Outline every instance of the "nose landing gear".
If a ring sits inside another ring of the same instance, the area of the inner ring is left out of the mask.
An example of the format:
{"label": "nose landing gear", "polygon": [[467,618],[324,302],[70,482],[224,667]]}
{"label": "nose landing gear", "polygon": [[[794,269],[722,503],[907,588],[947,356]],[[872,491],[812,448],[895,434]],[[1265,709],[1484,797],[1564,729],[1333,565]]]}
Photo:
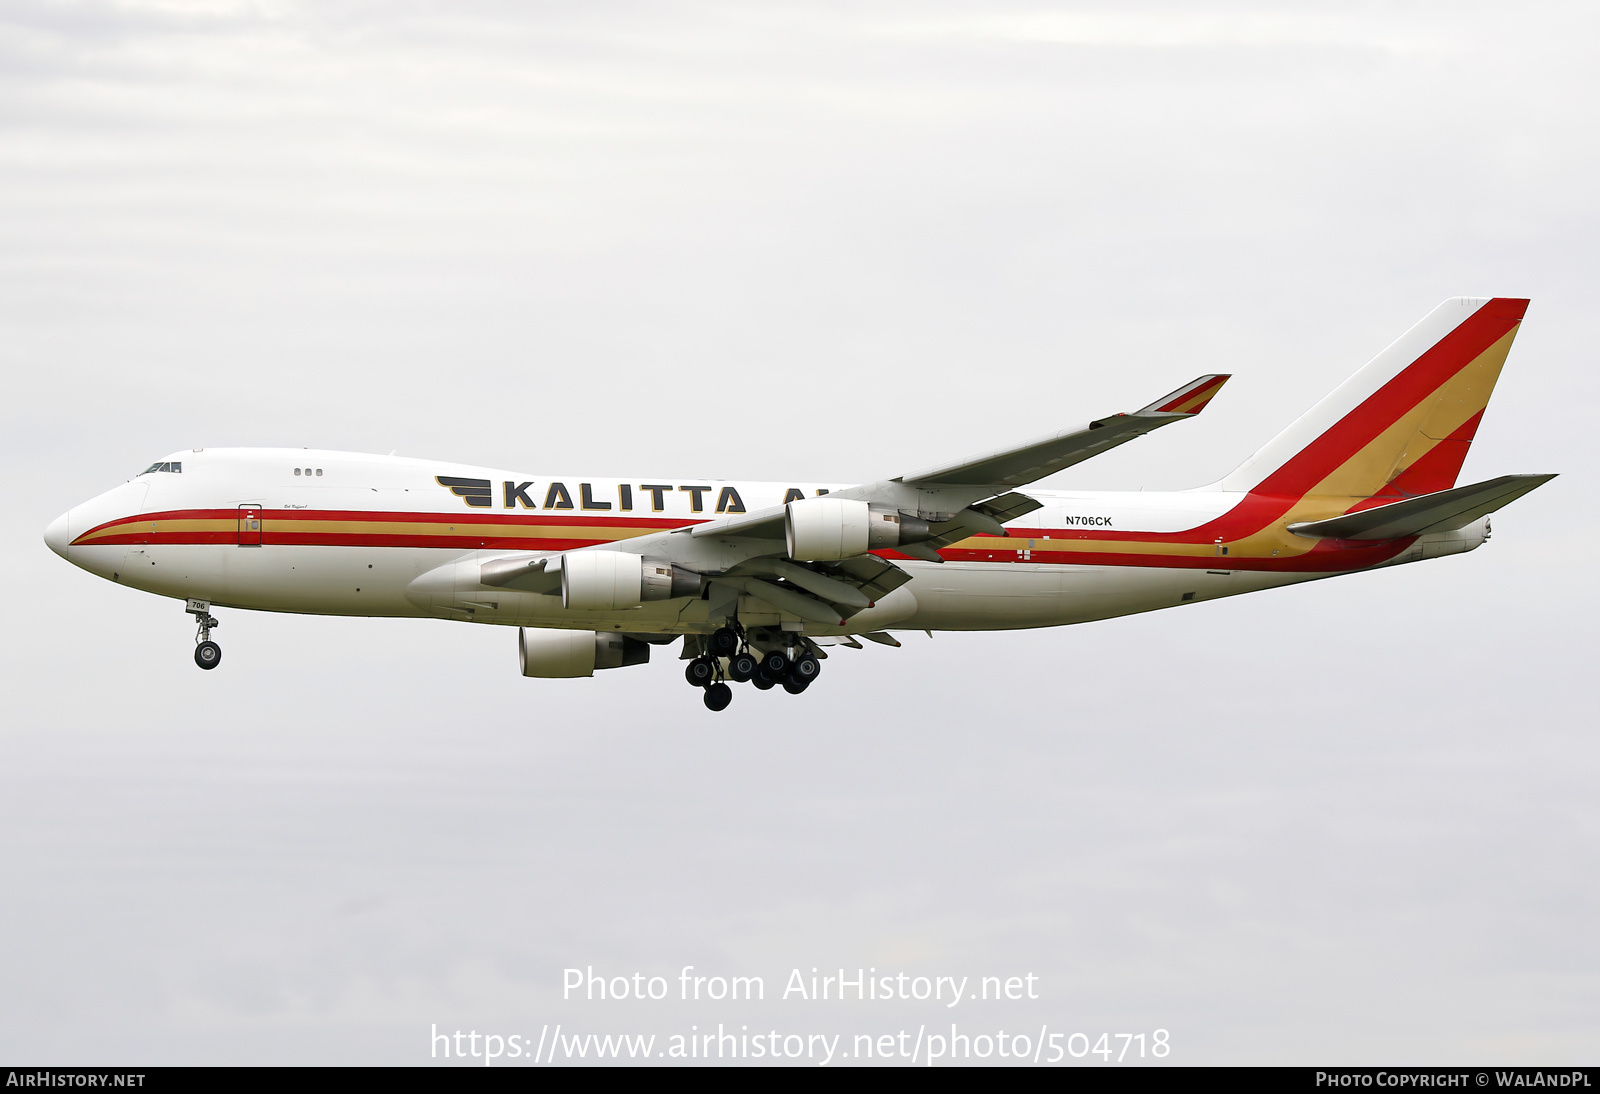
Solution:
{"label": "nose landing gear", "polygon": [[194,660],[200,668],[208,670],[213,668],[220,664],[221,656],[220,646],[216,643],[208,640],[200,643],[195,647]]}
{"label": "nose landing gear", "polygon": [[210,615],[208,602],[191,599],[186,602],[186,612],[196,618],[197,624],[196,645],[194,653],[195,664],[202,669],[209,670],[220,664],[222,652],[218,644],[210,640],[210,633],[213,628],[221,627],[219,621]]}

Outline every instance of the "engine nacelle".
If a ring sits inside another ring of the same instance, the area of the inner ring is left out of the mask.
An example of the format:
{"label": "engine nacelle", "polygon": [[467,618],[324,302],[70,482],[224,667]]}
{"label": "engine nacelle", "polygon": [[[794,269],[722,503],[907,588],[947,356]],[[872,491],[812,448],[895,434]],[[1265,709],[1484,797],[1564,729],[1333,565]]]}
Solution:
{"label": "engine nacelle", "polygon": [[648,663],[651,646],[645,642],[614,633],[583,630],[519,628],[519,659],[522,675],[527,677],[548,678],[591,677],[596,670]]}
{"label": "engine nacelle", "polygon": [[613,551],[583,551],[563,555],[561,562],[561,586],[564,607],[571,610],[590,611],[609,611],[637,607],[644,602],[699,595],[702,576],[667,563],[628,553]]}
{"label": "engine nacelle", "polygon": [[915,517],[903,515],[891,507],[870,505],[863,501],[823,496],[789,502],[785,514],[785,533],[789,557],[805,561],[841,560],[875,550],[928,538],[930,532],[927,522]]}
{"label": "engine nacelle", "polygon": [[703,589],[704,580],[702,575],[663,561],[643,558],[641,594],[644,602],[685,597],[698,597]]}

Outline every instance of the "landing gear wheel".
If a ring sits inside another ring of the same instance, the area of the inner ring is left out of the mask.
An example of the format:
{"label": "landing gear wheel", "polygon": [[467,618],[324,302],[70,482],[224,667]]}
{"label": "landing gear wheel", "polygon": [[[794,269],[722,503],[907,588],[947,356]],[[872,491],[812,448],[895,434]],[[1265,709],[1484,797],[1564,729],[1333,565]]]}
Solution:
{"label": "landing gear wheel", "polygon": [[712,684],[715,679],[715,667],[709,659],[703,658],[696,658],[688,663],[685,670],[685,677],[690,686],[705,687]]}
{"label": "landing gear wheel", "polygon": [[804,653],[793,662],[790,671],[790,678],[802,682],[807,685],[820,674],[820,660],[810,653]]}
{"label": "landing gear wheel", "polygon": [[710,636],[709,643],[710,651],[713,656],[722,657],[730,656],[739,648],[739,635],[730,627],[721,627]]}
{"label": "landing gear wheel", "polygon": [[208,670],[213,669],[220,664],[222,653],[219,645],[214,642],[208,640],[200,643],[195,648],[194,657],[195,663],[202,669]]}
{"label": "landing gear wheel", "polygon": [[219,621],[210,615],[210,602],[194,599],[186,600],[185,612],[195,618],[197,626],[194,660],[201,669],[208,670],[215,668],[221,662],[221,651],[219,646],[211,640],[211,630],[220,626]]}
{"label": "landing gear wheel", "polygon": [[785,691],[793,695],[797,695],[808,689],[811,680],[801,679],[793,675],[783,678],[782,685]]}
{"label": "landing gear wheel", "polygon": [[731,703],[732,695],[731,689],[726,683],[718,682],[709,686],[705,689],[704,702],[707,708],[713,711],[720,711],[724,709]]}
{"label": "landing gear wheel", "polygon": [[754,655],[746,651],[735,655],[729,659],[728,677],[737,682],[746,682],[753,678],[759,667],[759,662]]}
{"label": "landing gear wheel", "polygon": [[790,665],[788,658],[781,650],[774,650],[762,656],[761,667],[775,682],[788,673]]}
{"label": "landing gear wheel", "polygon": [[765,691],[771,689],[777,682],[774,678],[767,674],[764,668],[759,668],[754,676],[752,677],[751,682],[757,689]]}

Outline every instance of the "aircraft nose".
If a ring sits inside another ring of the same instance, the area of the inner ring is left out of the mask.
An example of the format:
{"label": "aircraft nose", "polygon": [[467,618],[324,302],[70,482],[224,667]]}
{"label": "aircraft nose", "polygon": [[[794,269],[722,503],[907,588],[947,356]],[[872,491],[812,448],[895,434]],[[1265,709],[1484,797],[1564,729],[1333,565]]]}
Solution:
{"label": "aircraft nose", "polygon": [[70,538],[70,512],[63,514],[50,523],[44,533],[44,539],[50,549],[66,560]]}

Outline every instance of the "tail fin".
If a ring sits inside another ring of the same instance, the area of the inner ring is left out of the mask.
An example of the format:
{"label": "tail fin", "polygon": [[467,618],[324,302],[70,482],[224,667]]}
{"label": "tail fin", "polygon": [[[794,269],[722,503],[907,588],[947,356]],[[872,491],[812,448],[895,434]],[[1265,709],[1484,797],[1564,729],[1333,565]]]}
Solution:
{"label": "tail fin", "polygon": [[1443,303],[1218,484],[1225,489],[1296,498],[1313,495],[1357,498],[1356,509],[1447,489],[1454,484],[1529,301],[1523,299],[1454,298]]}

